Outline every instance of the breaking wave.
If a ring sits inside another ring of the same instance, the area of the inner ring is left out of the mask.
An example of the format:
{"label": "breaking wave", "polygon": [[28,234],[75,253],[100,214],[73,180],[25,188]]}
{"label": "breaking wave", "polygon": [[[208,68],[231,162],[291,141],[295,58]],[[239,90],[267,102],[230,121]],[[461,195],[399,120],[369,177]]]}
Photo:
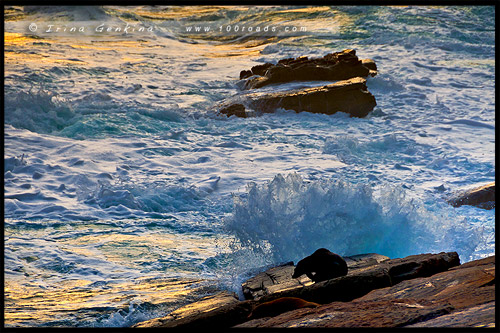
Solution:
{"label": "breaking wave", "polygon": [[481,241],[483,229],[467,226],[466,219],[460,216],[443,202],[424,203],[415,199],[408,199],[402,187],[388,185],[377,190],[363,184],[354,185],[340,179],[331,179],[308,182],[295,172],[286,176],[278,175],[272,180],[261,185],[250,183],[246,194],[234,197],[234,214],[226,220],[225,228],[236,237],[231,246],[238,255],[260,257],[255,266],[292,260],[296,261],[313,252],[318,248],[325,247],[342,255],[349,255],[374,252],[394,258],[413,254],[444,251],[458,251],[461,258],[467,260]]}

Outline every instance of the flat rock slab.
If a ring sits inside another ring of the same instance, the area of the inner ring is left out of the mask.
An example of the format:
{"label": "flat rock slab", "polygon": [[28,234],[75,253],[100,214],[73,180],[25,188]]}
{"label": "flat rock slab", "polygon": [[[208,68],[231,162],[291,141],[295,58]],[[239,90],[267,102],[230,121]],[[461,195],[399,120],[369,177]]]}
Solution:
{"label": "flat rock slab", "polygon": [[317,87],[274,92],[260,92],[238,95],[224,102],[217,107],[218,113],[228,116],[248,117],[255,114],[272,113],[279,109],[292,110],[296,112],[304,112],[319,113],[331,115],[340,112],[346,113],[353,117],[364,117],[368,115],[376,105],[375,97],[367,90],[366,79],[360,77],[356,77],[348,80],[339,81],[328,85]]}
{"label": "flat rock slab", "polygon": [[[242,284],[243,295],[248,299],[258,299],[266,295],[282,292],[314,284],[305,274],[297,279],[292,278],[295,267],[292,262],[283,265],[271,268],[249,279]],[[348,274],[355,274],[363,269],[373,266],[390,259],[389,257],[373,253],[352,256],[344,258],[348,266]]]}
{"label": "flat rock slab", "polygon": [[344,257],[348,267],[348,274],[353,274],[358,272],[362,269],[365,269],[386,261],[390,260],[390,258],[386,256],[374,253],[370,253],[366,254],[361,254],[352,256],[348,256]]}
{"label": "flat rock slab", "polygon": [[296,81],[332,81],[347,80],[356,77],[376,76],[377,72],[377,68],[374,61],[370,59],[360,60],[356,55],[356,51],[351,49],[347,49],[340,52],[336,52],[328,54],[321,58],[312,58],[304,57],[281,59],[277,64],[267,63],[255,66],[249,70],[245,70],[240,73],[240,79],[245,79],[244,89],[251,89],[260,88],[271,84],[286,83]]}
{"label": "flat rock slab", "polygon": [[467,309],[466,310],[458,311],[429,320],[406,326],[409,327],[454,327],[458,328],[469,327],[495,327],[495,303],[494,301]]}
{"label": "flat rock slab", "polygon": [[247,299],[258,299],[263,296],[277,292],[305,286],[313,283],[310,279],[304,276],[299,279],[291,279],[295,267],[292,261],[288,263],[280,266],[274,267],[260,273],[244,282],[242,285],[243,296]]}
{"label": "flat rock slab", "polygon": [[392,300],[400,298],[424,298],[431,301],[444,301],[450,304],[456,309],[461,309],[495,300],[495,256],[467,263],[450,269],[444,272],[438,273],[426,278],[419,278],[403,281],[391,287],[375,290],[360,298],[360,300],[382,300],[387,299]]}
{"label": "flat rock slab", "polygon": [[495,182],[468,190],[449,200],[448,203],[455,207],[459,207],[463,205],[469,205],[474,206],[485,209],[491,209],[495,208]]}

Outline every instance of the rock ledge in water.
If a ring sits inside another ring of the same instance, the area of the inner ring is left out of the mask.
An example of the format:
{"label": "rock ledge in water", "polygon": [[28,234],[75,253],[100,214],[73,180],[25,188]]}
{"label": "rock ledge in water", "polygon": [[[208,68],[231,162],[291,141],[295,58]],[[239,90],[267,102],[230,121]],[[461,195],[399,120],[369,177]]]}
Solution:
{"label": "rock ledge in water", "polygon": [[457,207],[464,205],[470,205],[486,209],[491,209],[495,208],[495,181],[486,185],[481,186],[467,191],[454,198],[453,198],[448,201],[452,206]]}
{"label": "rock ledge in water", "polygon": [[246,79],[244,89],[250,89],[260,88],[270,84],[285,83],[296,81],[334,81],[345,80],[357,77],[375,76],[377,73],[377,68],[374,61],[370,59],[359,60],[354,49],[348,49],[340,52],[336,52],[328,54],[321,58],[313,58],[303,57],[283,59],[279,61],[276,65],[268,63],[252,67],[251,70],[245,70],[240,73],[240,79]]}
{"label": "rock ledge in water", "polygon": [[274,113],[278,108],[300,112],[305,111],[313,113],[320,113],[330,115],[339,112],[343,112],[348,114],[353,117],[365,117],[376,105],[375,97],[367,90],[366,79],[360,77],[356,77],[351,79],[338,82],[323,86],[285,91],[264,93],[262,92],[239,95],[226,101],[219,106],[218,112],[228,116],[235,115],[239,117],[247,117],[249,113],[245,109],[249,108],[254,110],[258,113]]}

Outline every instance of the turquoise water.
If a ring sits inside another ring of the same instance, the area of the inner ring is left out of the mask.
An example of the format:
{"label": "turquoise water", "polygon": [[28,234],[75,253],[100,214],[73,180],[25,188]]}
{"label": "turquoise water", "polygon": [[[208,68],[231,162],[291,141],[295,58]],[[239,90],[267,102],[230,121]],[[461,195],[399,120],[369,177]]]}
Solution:
{"label": "turquoise water", "polygon": [[[495,180],[495,35],[494,7],[372,7],[364,6],[334,7],[108,7],[6,7],[5,12],[5,115],[4,119],[5,243],[5,317],[7,326],[126,326],[161,315],[221,288],[238,292],[241,281],[264,266],[299,259],[323,246],[344,256],[374,251],[393,258],[425,252],[458,251],[462,263],[494,254],[495,212],[467,206],[452,208],[445,201],[458,191]],[[365,119],[350,118],[340,113],[330,116],[281,110],[273,114],[244,119],[216,116],[213,105],[240,92],[237,85],[240,71],[262,63],[296,56],[320,56],[347,48],[356,49],[358,57],[375,59],[380,74],[367,80],[368,89],[377,99],[377,108]],[[211,31],[187,32],[187,27],[209,27]],[[100,25],[116,30],[99,32]]]}

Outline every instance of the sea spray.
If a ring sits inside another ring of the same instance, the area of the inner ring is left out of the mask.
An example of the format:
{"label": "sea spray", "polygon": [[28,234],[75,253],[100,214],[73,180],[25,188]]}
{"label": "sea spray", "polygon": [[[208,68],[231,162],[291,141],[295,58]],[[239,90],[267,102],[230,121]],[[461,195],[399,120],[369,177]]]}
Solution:
{"label": "sea spray", "polygon": [[[285,176],[279,174],[265,184],[248,183],[246,194],[234,197],[234,212],[225,222],[225,229],[234,236],[234,241],[228,245],[234,251],[233,258],[235,266],[249,270],[257,267],[291,260],[295,262],[319,248],[324,247],[342,255],[351,255],[374,252],[394,258],[421,253],[447,251],[456,251],[466,260],[481,240],[481,229],[468,227],[464,218],[454,213],[452,209],[440,203],[425,204],[417,199],[407,199],[405,188],[392,184],[374,190],[366,184],[352,184],[342,179],[326,179],[315,181],[306,181],[298,173],[292,173]],[[241,258],[241,254],[253,257]]]}

